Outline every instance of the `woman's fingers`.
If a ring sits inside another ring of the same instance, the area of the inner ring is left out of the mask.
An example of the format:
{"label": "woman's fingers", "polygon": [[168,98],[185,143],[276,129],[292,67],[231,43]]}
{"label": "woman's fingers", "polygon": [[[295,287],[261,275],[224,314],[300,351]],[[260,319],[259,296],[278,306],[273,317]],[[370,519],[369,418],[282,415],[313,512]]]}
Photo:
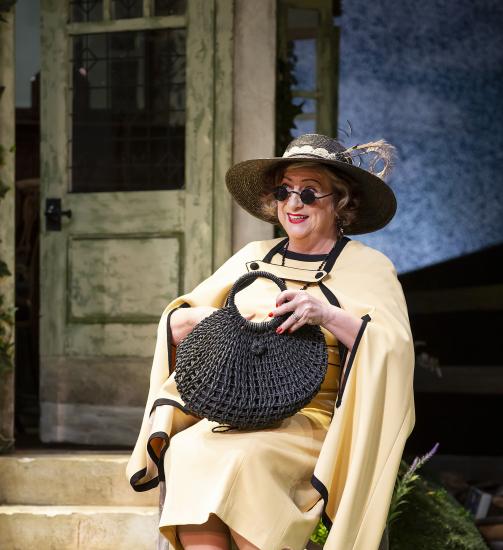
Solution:
{"label": "woman's fingers", "polygon": [[276,301],[276,307],[277,307],[287,302],[289,302],[293,300],[300,293],[304,291],[292,290],[288,290],[288,289],[284,291],[283,291],[277,296]]}
{"label": "woman's fingers", "polygon": [[281,315],[294,311],[297,306],[298,302],[299,296],[300,291],[287,290],[280,293],[277,298],[277,302],[276,307],[272,312],[274,317]]}
{"label": "woman's fingers", "polygon": [[306,319],[304,314],[300,314],[294,311],[288,318],[277,330],[278,333],[289,332],[293,332],[298,329],[306,323]]}
{"label": "woman's fingers", "polygon": [[278,327],[277,332],[280,333],[288,331],[293,332],[305,324],[321,324],[323,317],[323,304],[318,300],[304,291],[298,291],[288,290],[282,292],[278,297],[278,305],[275,310],[269,315],[275,317],[291,313],[291,315]]}

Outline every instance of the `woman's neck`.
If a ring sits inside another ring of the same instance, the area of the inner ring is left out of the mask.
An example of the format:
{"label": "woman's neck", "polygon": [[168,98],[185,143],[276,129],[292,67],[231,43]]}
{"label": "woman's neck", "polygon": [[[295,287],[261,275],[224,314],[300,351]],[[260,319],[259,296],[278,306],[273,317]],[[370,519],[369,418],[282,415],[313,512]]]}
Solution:
{"label": "woman's neck", "polygon": [[289,237],[288,251],[306,254],[328,254],[332,249],[337,239],[334,235],[331,237],[327,237],[312,239],[307,238],[303,239],[293,239]]}

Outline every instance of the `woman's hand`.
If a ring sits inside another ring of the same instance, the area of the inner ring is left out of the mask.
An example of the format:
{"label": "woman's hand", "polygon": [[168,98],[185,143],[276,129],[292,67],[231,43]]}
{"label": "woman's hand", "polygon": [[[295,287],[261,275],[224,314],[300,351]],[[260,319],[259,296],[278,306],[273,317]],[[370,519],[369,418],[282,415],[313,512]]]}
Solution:
{"label": "woman's hand", "polygon": [[360,318],[338,307],[322,302],[305,291],[287,290],[280,293],[277,298],[277,307],[268,315],[275,317],[293,312],[277,329],[278,334],[288,331],[293,332],[306,324],[320,325],[329,331],[351,351],[362,322]]}
{"label": "woman's hand", "polygon": [[180,308],[172,313],[170,320],[171,331],[174,345],[178,345],[193,329],[197,324],[217,310],[217,308],[206,306],[201,306],[197,307]]}
{"label": "woman's hand", "polygon": [[305,291],[286,290],[280,293],[277,298],[277,308],[269,315],[275,317],[293,312],[291,316],[278,328],[277,332],[279,333],[287,331],[292,332],[306,324],[321,325],[323,326],[327,320],[329,313],[328,309],[329,305],[320,301]]}

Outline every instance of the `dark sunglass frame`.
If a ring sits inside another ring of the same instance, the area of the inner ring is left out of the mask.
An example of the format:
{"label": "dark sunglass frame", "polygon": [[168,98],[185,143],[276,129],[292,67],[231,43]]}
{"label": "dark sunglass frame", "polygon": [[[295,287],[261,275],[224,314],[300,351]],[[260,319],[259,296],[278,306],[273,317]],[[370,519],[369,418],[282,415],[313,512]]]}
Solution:
{"label": "dark sunglass frame", "polygon": [[302,203],[306,205],[310,205],[314,203],[318,199],[333,195],[335,193],[329,193],[321,196],[317,196],[313,190],[309,188],[306,188],[299,192],[293,190],[289,190],[285,185],[280,185],[274,189],[272,193],[276,201],[282,202],[288,199],[291,193],[298,194]]}

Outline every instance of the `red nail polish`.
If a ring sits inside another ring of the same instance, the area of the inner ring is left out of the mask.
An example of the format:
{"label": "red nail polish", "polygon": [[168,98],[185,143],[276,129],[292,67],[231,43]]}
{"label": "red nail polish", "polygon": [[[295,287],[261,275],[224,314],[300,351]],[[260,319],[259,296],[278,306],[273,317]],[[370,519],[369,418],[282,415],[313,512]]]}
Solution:
{"label": "red nail polish", "polygon": [[273,317],[273,313],[271,311],[268,315],[269,317]]}
{"label": "red nail polish", "polygon": [[280,327],[279,326],[276,330],[277,335],[278,334],[281,334],[283,331],[284,330]]}

